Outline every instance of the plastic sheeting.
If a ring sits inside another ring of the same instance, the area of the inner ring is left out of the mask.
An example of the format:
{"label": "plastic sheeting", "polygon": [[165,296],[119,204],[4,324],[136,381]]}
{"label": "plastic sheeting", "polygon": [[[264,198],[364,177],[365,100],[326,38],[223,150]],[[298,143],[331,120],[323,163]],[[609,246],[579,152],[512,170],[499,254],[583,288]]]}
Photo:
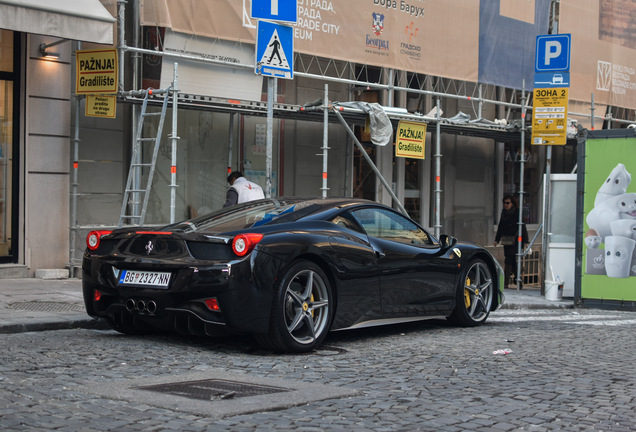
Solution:
{"label": "plastic sheeting", "polygon": [[370,134],[371,140],[374,145],[383,146],[387,145],[391,140],[393,132],[392,124],[388,116],[382,107],[382,106],[376,103],[361,102],[353,102],[333,103],[346,108],[359,109],[368,115],[370,119]]}

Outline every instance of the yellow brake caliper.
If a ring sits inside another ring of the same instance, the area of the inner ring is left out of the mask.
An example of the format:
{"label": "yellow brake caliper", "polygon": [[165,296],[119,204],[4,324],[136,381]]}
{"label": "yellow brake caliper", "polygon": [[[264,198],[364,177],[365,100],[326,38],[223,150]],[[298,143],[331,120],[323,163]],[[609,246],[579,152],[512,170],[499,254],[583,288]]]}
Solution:
{"label": "yellow brake caliper", "polygon": [[[470,292],[466,287],[464,291],[465,302],[465,306],[466,308],[470,308],[471,303],[470,296]],[[465,286],[470,286],[471,283],[470,278],[467,278],[466,281]]]}
{"label": "yellow brake caliper", "polygon": [[[312,292],[311,297],[311,301],[313,304],[314,298],[314,296]],[[311,312],[312,318],[314,317],[314,312],[313,308]]]}

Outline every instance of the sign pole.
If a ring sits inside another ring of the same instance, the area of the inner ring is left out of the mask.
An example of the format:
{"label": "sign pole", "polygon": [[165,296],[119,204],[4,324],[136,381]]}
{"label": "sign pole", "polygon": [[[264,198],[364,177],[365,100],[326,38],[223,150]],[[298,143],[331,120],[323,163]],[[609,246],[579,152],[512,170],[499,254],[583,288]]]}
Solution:
{"label": "sign pole", "polygon": [[[546,168],[544,190],[544,207],[543,224],[542,247],[541,257],[542,263],[541,270],[543,279],[540,280],[544,281],[547,280],[547,271],[546,267],[547,263],[547,254],[549,238],[548,234],[549,232],[549,223],[551,187],[551,169],[552,145],[548,145],[546,149]],[[542,290],[541,294],[545,296],[545,284],[541,283]]]}
{"label": "sign pole", "polygon": [[272,162],[273,125],[273,111],[274,91],[275,77],[268,77],[267,113],[266,147],[266,177],[265,198],[271,198],[271,184]]}

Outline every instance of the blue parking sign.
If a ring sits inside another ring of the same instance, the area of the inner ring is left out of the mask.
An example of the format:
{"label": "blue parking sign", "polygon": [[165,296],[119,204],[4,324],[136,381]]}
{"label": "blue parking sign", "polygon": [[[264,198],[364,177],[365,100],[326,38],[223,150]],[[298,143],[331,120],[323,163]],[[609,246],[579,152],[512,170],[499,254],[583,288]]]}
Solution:
{"label": "blue parking sign", "polygon": [[569,71],[570,67],[570,58],[571,34],[558,34],[556,35],[543,35],[537,36],[536,43],[535,72],[548,72]]}

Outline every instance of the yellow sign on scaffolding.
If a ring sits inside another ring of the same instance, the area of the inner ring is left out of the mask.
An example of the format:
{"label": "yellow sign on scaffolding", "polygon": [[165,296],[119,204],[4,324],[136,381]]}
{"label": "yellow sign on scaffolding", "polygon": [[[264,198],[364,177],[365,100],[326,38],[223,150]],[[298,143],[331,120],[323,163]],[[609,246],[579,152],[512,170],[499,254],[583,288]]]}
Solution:
{"label": "yellow sign on scaffolding", "polygon": [[101,50],[81,50],[76,52],[76,94],[101,94],[108,93],[112,94],[117,93],[118,79],[118,70],[117,53],[116,49],[105,49]]}
{"label": "yellow sign on scaffolding", "polygon": [[85,116],[90,117],[115,118],[116,114],[116,96],[107,96],[99,95],[97,96],[91,95],[86,96],[86,103]]}
{"label": "yellow sign on scaffolding", "polygon": [[425,159],[425,144],[427,124],[423,123],[407,121],[402,120],[398,123],[395,155],[398,157]]}
{"label": "yellow sign on scaffolding", "polygon": [[568,88],[534,88],[532,128],[532,143],[536,145],[565,145],[567,140],[568,96]]}

